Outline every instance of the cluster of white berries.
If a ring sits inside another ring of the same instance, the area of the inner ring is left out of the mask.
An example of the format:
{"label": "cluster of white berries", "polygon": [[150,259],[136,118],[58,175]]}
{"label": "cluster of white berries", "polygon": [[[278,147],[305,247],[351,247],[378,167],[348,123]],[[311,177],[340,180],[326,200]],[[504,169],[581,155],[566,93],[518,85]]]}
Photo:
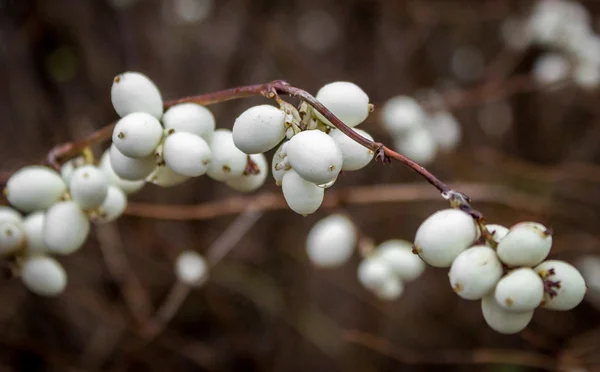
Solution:
{"label": "cluster of white berries", "polygon": [[435,267],[450,267],[449,276],[451,286],[460,297],[470,300],[481,300],[482,311],[486,322],[494,330],[507,334],[519,332],[528,325],[536,308],[540,307],[552,310],[570,310],[581,302],[586,292],[586,285],[584,279],[576,268],[565,262],[553,260],[544,261],[550,252],[552,241],[551,232],[541,224],[533,222],[524,222],[516,224],[509,229],[499,225],[486,225],[487,229],[492,235],[497,247],[493,248],[480,239],[480,232],[477,225],[469,214],[457,209],[448,209],[437,212],[424,221],[417,231],[414,244],[414,251],[425,262]]}
{"label": "cluster of white berries", "polygon": [[536,61],[533,72],[535,79],[542,84],[551,84],[567,79],[572,79],[575,83],[584,88],[596,88],[600,83],[600,37],[593,31],[592,18],[589,12],[584,6],[577,2],[569,0],[539,0],[525,19],[511,18],[505,21],[502,31],[505,42],[510,46],[517,49],[522,49],[532,44],[538,45],[551,50]]}
{"label": "cluster of white berries", "polygon": [[445,110],[439,110],[428,114],[416,100],[408,96],[397,96],[388,100],[381,109],[381,122],[393,138],[395,150],[421,164],[431,163],[435,158],[439,150],[452,150],[459,144],[462,134],[461,125],[451,113]]}

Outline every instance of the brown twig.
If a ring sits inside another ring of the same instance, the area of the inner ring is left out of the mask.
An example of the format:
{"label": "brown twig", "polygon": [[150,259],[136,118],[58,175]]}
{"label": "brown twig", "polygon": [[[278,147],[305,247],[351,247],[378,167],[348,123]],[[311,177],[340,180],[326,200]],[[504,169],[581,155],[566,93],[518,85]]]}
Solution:
{"label": "brown twig", "polygon": [[463,364],[471,365],[488,364],[509,364],[552,371],[558,370],[558,360],[538,353],[518,350],[494,349],[456,350],[450,350],[439,352],[429,351],[423,352],[401,349],[392,344],[388,341],[371,334],[354,330],[350,330],[345,332],[344,338],[349,342],[362,346],[394,359],[404,364],[419,365],[429,364],[434,365]]}

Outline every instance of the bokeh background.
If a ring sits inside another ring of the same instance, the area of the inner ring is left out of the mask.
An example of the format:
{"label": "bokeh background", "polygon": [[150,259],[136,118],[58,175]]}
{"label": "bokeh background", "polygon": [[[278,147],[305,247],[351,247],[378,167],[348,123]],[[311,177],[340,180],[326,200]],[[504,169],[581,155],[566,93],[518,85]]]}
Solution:
{"label": "bokeh background", "polygon": [[[574,262],[599,251],[600,175],[600,116],[597,91],[566,83],[549,90],[529,78],[542,47],[510,49],[501,38],[505,19],[528,13],[533,1],[373,0],[0,0],[0,169],[7,173],[29,163],[39,163],[54,145],[83,137],[117,118],[109,100],[113,76],[127,70],[144,72],[156,82],[166,99],[219,90],[240,85],[284,79],[313,93],[326,83],[337,80],[353,81],[365,90],[376,107],[397,94],[413,95],[427,106],[434,88],[461,124],[463,136],[457,149],[440,153],[428,168],[445,181],[461,184],[490,222],[508,225],[530,219],[552,226],[556,234],[552,257]],[[340,269],[324,270],[311,267],[303,248],[309,226],[336,209],[325,209],[305,218],[283,208],[262,214],[212,272],[208,284],[191,292],[163,323],[153,315],[173,290],[175,257],[186,248],[205,253],[235,219],[235,213],[198,221],[126,216],[113,225],[98,227],[80,252],[61,259],[70,277],[66,292],[57,298],[44,299],[29,293],[17,279],[5,278],[0,283],[0,371],[23,371],[525,371],[552,368],[575,371],[600,371],[600,302],[586,301],[572,312],[537,311],[529,327],[519,335],[503,336],[486,327],[478,302],[460,300],[449,288],[446,270],[429,268],[418,281],[408,284],[401,299],[383,302],[359,286],[356,273],[359,254]],[[377,242],[392,238],[412,239],[422,219],[447,205],[434,190],[403,166],[374,163],[359,172],[343,174],[333,189],[346,190],[358,186],[393,185],[387,201],[360,205],[341,202],[364,234]],[[168,190],[149,185],[131,199],[131,203],[190,205],[235,197],[239,194],[203,176]],[[236,116],[251,105],[265,100],[252,98],[212,106],[219,127],[230,128]],[[361,127],[386,144],[391,138],[379,123],[377,110]],[[582,2],[597,26],[600,3]],[[150,336],[142,331],[157,319],[161,326]],[[279,188],[270,180],[262,190],[277,196]],[[498,364],[479,364],[491,358]]]}

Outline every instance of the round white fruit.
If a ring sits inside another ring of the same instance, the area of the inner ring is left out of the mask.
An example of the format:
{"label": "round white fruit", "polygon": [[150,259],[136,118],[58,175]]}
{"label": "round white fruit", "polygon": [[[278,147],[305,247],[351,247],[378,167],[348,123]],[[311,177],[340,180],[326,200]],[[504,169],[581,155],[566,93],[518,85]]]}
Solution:
{"label": "round white fruit", "polygon": [[[369,97],[362,89],[353,83],[340,81],[328,84],[322,87],[316,95],[316,99],[321,103],[339,119],[345,124],[350,127],[355,127],[364,121],[367,117],[369,113]],[[316,115],[324,124],[333,125],[324,116],[315,110]]]}
{"label": "round white fruit", "polygon": [[232,131],[233,139],[236,147],[247,154],[251,154],[262,153],[270,150],[285,138],[286,127],[285,126],[285,113],[281,110],[273,106],[267,105],[260,105],[252,107],[245,111],[235,120]]}
{"label": "round white fruit", "polygon": [[144,179],[135,181],[126,180],[119,177],[114,171],[111,164],[110,159],[110,150],[106,150],[103,154],[99,166],[100,168],[105,175],[109,184],[113,185],[120,188],[127,194],[134,193],[138,191],[144,186],[145,183]]}
{"label": "round white fruit", "polygon": [[208,168],[207,175],[213,179],[222,182],[228,179],[239,177],[243,174],[248,160],[248,155],[243,152],[235,146],[232,133],[229,129],[217,129],[214,133],[209,145],[212,153],[212,159]]}
{"label": "round white fruit", "polygon": [[493,240],[497,243],[498,243],[508,234],[509,230],[509,229],[501,225],[495,224],[489,224],[485,225],[489,233],[492,234]]}
{"label": "round white fruit", "polygon": [[123,117],[130,113],[141,112],[147,113],[160,120],[163,113],[163,102],[161,94],[157,87],[146,75],[136,72],[125,72],[115,77],[111,89],[111,100],[114,108],[118,115]]}
{"label": "round white fruit", "polygon": [[450,284],[454,291],[461,297],[468,300],[476,300],[481,298],[492,291],[502,276],[503,272],[503,267],[496,254],[492,248],[485,246],[475,246],[460,253],[452,263],[449,273]]}
{"label": "round white fruit", "polygon": [[454,149],[460,142],[462,135],[462,127],[455,117],[450,112],[441,112],[435,113],[429,117],[428,124],[428,128],[439,148],[446,150]]}
{"label": "round white fruit", "polygon": [[404,290],[404,284],[400,278],[396,276],[391,276],[386,278],[381,285],[373,290],[373,291],[380,299],[385,300],[393,300],[399,298],[402,294]]}
{"label": "round white fruit", "polygon": [[6,195],[8,202],[16,208],[24,212],[30,212],[45,209],[49,207],[61,198],[67,190],[67,186],[59,174],[50,168],[42,166],[26,166],[13,174],[8,180],[6,186]]}
{"label": "round white fruit", "polygon": [[544,294],[544,285],[542,280],[538,274],[530,268],[520,268],[510,272],[501,279],[496,286],[494,294],[498,304],[508,310],[516,312],[530,311],[538,307],[542,301]]}
{"label": "round white fruit", "polygon": [[552,244],[552,237],[545,226],[534,222],[522,222],[511,227],[508,233],[500,242],[497,247],[497,252],[502,262],[509,266],[517,267],[520,266],[534,266],[539,264],[546,258],[550,251]]}
{"label": "round white fruit", "polygon": [[478,235],[478,229],[472,217],[466,213],[456,209],[446,209],[437,212],[430,216],[421,224],[416,233],[415,240],[415,250],[422,260],[434,267],[449,267],[457,256],[463,251],[473,244]]}
{"label": "round white fruit", "polygon": [[537,266],[534,270],[545,280],[558,284],[550,288],[555,291],[555,295],[551,296],[547,294],[541,306],[546,309],[566,311],[572,309],[581,303],[586,293],[587,289],[585,281],[583,277],[575,267],[565,262],[556,260],[548,260]]}
{"label": "round white fruit", "polygon": [[101,205],[107,195],[109,185],[105,175],[97,166],[87,165],[77,168],[72,175],[69,184],[69,188],[72,200],[76,202],[82,209],[86,210],[96,208]]}
{"label": "round white fruit", "polygon": [[163,129],[157,118],[145,112],[134,112],[125,116],[118,121],[113,131],[112,138],[113,143],[123,155],[134,158],[143,158],[152,155],[155,149],[162,140],[163,133]]}
{"label": "round white fruit", "polygon": [[343,215],[335,214],[324,218],[317,222],[310,230],[307,237],[306,246],[307,253],[310,260],[315,266],[325,268],[333,268],[341,266],[349,260],[356,247],[356,233],[355,228],[351,220]]}
{"label": "round white fruit", "polygon": [[373,291],[376,291],[382,287],[390,278],[396,276],[390,266],[376,256],[371,256],[362,260],[358,267],[358,281],[366,288]]}
{"label": "round white fruit", "polygon": [[254,174],[245,174],[245,173],[238,177],[227,180],[226,184],[235,190],[242,192],[251,192],[260,188],[265,182],[268,172],[268,168],[269,168],[266,157],[262,154],[252,154],[249,159],[256,165],[258,173]]}
{"label": "round white fruit", "polygon": [[325,184],[336,179],[340,171],[342,170],[343,160],[342,152],[332,137],[319,130],[307,130],[294,135],[291,140],[287,143],[285,148],[290,165],[302,178],[318,185]]}
{"label": "round white fruit", "polygon": [[481,303],[482,311],[485,321],[491,328],[500,333],[507,334],[512,334],[517,333],[526,328],[533,316],[533,310],[518,313],[507,310],[498,304],[495,299],[493,293],[484,297],[483,298]]}
{"label": "round white fruit", "polygon": [[394,138],[394,149],[413,160],[422,164],[429,164],[435,159],[438,149],[437,143],[429,131],[424,128],[417,128],[406,133],[399,135]]}
{"label": "round white fruit", "polygon": [[210,110],[203,106],[195,103],[182,103],[173,106],[165,112],[161,120],[167,132],[173,130],[176,132],[185,132],[194,134],[201,137],[206,141],[209,142],[212,136],[216,126],[214,116]]}
{"label": "round white fruit", "polygon": [[76,203],[72,201],[66,201],[57,203],[47,210],[45,218],[44,229],[44,242],[49,252],[56,254],[71,254],[80,248],[85,241],[89,233],[90,227],[89,221],[87,217]]}
{"label": "round white fruit", "polygon": [[1,206],[0,204],[0,224],[8,222],[16,223],[20,223],[22,221],[22,217],[20,213],[14,209],[7,206]]}
{"label": "round white fruit", "polygon": [[45,256],[33,256],[27,258],[23,263],[21,271],[21,278],[25,286],[32,292],[38,295],[45,296],[55,296],[63,292],[67,283],[67,276],[65,271],[61,264],[53,258]]}
{"label": "round white fruit", "polygon": [[[371,150],[366,148],[349,137],[337,129],[333,129],[328,133],[333,139],[342,153],[343,161],[342,170],[347,171],[352,171],[360,169],[368,165],[374,156],[374,152]],[[361,129],[351,128],[359,135],[372,141],[373,139],[371,135]]]}
{"label": "round white fruit", "polygon": [[322,203],[324,195],[324,189],[319,187],[313,183],[307,181],[301,177],[293,170],[289,170],[284,174],[282,181],[282,191],[285,199],[289,207],[295,212],[302,215],[307,215],[313,213],[319,208]]}
{"label": "round white fruit", "polygon": [[403,134],[413,129],[422,127],[426,119],[426,114],[416,100],[407,96],[397,96],[386,101],[381,110],[381,118],[383,126],[386,128],[393,137]]}
{"label": "round white fruit", "polygon": [[143,180],[156,168],[156,161],[155,156],[152,155],[145,158],[139,158],[139,159],[128,157],[122,154],[114,144],[110,147],[109,159],[111,168],[119,178],[130,181],[136,181]]}
{"label": "round white fruit", "polygon": [[25,241],[25,235],[22,229],[22,224],[13,222],[7,222],[0,224],[0,256],[5,255],[12,253],[16,251],[21,247]]}
{"label": "round white fruit", "polygon": [[122,215],[127,205],[127,197],[125,193],[119,188],[111,185],[108,188],[107,196],[106,197],[99,209],[98,217],[93,221],[100,223],[105,223],[113,221]]}
{"label": "round white fruit", "polygon": [[66,162],[61,166],[60,171],[61,176],[65,183],[69,183],[71,175],[76,168],[86,165],[86,161],[84,157],[80,156],[75,158],[71,159]]}
{"label": "round white fruit", "polygon": [[177,257],[175,265],[175,272],[179,281],[185,284],[193,286],[199,286],[205,283],[208,278],[208,274],[209,268],[207,263],[201,255],[194,251],[188,251],[183,252]]}
{"label": "round white fruit", "polygon": [[30,214],[23,220],[23,228],[27,241],[27,254],[30,255],[42,254],[46,252],[47,248],[44,242],[44,235],[45,213],[42,211],[38,211]]}
{"label": "round white fruit", "polygon": [[410,281],[414,280],[422,274],[425,269],[425,264],[417,255],[412,252],[412,243],[404,240],[394,239],[380,243],[376,248],[375,253],[379,259],[387,264],[394,272],[396,276],[405,281]]}
{"label": "round white fruit", "polygon": [[164,141],[163,156],[166,165],[175,172],[188,177],[196,177],[206,173],[211,162],[212,156],[211,150],[206,141],[197,135],[185,132],[177,132],[168,136]]}
{"label": "round white fruit", "polygon": [[158,166],[148,177],[146,181],[155,185],[163,187],[170,187],[178,185],[188,180],[190,177],[177,173],[167,166],[165,165]]}

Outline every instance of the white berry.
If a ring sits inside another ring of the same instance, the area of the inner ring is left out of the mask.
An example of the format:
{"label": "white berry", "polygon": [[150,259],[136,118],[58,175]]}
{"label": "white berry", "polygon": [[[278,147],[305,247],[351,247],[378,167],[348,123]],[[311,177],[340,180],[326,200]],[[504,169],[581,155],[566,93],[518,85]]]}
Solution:
{"label": "white berry", "polygon": [[19,223],[22,221],[22,217],[20,213],[12,208],[5,206],[0,205],[0,224],[7,222]]}
{"label": "white berry", "polygon": [[147,177],[147,181],[155,185],[163,187],[170,187],[178,185],[188,180],[190,177],[177,173],[167,166],[165,165],[160,165]]}
{"label": "white berry", "polygon": [[6,186],[6,196],[9,203],[18,209],[24,212],[31,212],[37,210],[45,209],[49,207],[63,196],[67,190],[67,186],[58,173],[48,167],[40,166],[26,166],[13,174],[8,180]]}
{"label": "white berry", "polygon": [[495,289],[494,295],[498,304],[508,310],[518,312],[529,311],[534,309],[539,306],[543,298],[544,292],[544,285],[542,280],[538,274],[530,268],[520,268],[510,272],[499,281]]}
{"label": "white berry", "polygon": [[250,160],[256,165],[258,173],[242,174],[241,176],[227,180],[226,184],[235,190],[242,192],[251,192],[257,190],[264,184],[268,174],[268,168],[269,168],[266,157],[262,154],[250,154]]}
{"label": "white berry", "polygon": [[44,235],[45,213],[42,211],[38,211],[28,215],[23,221],[23,225],[22,225],[27,241],[27,254],[29,255],[42,254],[46,252],[47,248],[44,242]]}
{"label": "white berry", "polygon": [[75,169],[86,164],[85,158],[81,156],[71,159],[66,162],[61,166],[60,171],[61,176],[65,183],[69,183],[71,175]]}
{"label": "white berry", "polygon": [[95,166],[90,165],[86,165],[75,170],[72,175],[69,184],[69,188],[72,199],[74,201],[84,210],[96,208],[102,204],[108,193],[108,182],[103,172]]}
{"label": "white berry", "polygon": [[135,181],[126,180],[119,177],[114,171],[111,164],[110,157],[110,150],[106,150],[103,154],[100,161],[99,167],[105,175],[109,184],[116,186],[123,190],[126,194],[130,194],[134,193],[138,191],[144,186],[145,182],[143,179]]}
{"label": "white berry", "polygon": [[434,138],[428,130],[424,128],[417,128],[404,134],[394,137],[394,149],[413,160],[422,164],[429,164],[434,160],[438,150],[438,145]]}
{"label": "white berry", "polygon": [[492,291],[500,279],[503,273],[503,267],[496,254],[492,248],[485,246],[475,246],[466,250],[459,254],[452,264],[449,273],[450,284],[454,291],[461,297],[468,300],[476,300],[481,298]]}
{"label": "white berry", "polygon": [[509,229],[501,225],[495,224],[488,224],[487,223],[486,228],[491,235],[492,233],[493,240],[497,243],[498,243],[508,234],[509,230]]}
{"label": "white berry", "polygon": [[445,111],[432,114],[427,122],[429,131],[440,149],[447,150],[454,149],[460,142],[462,135],[462,129],[461,125],[451,113]]}
{"label": "white berry", "polygon": [[476,240],[478,233],[477,227],[472,217],[466,213],[456,209],[446,209],[437,212],[430,216],[421,224],[416,233],[414,246],[416,251],[423,261],[435,267],[449,267],[454,259],[463,251],[469,247]]}
{"label": "white berry", "polygon": [[397,276],[388,276],[377,288],[371,289],[380,299],[385,300],[393,300],[399,298],[402,294],[404,290],[404,284],[401,279]]}
{"label": "white berry", "polygon": [[302,215],[307,215],[313,213],[319,208],[322,203],[324,195],[324,189],[319,187],[313,183],[307,181],[301,177],[293,170],[289,170],[284,174],[282,181],[282,191],[285,199],[289,207],[295,212]]}
{"label": "white berry", "polygon": [[511,227],[508,233],[499,243],[497,247],[497,252],[502,262],[509,266],[517,267],[520,266],[535,266],[542,262],[548,255],[550,251],[552,243],[552,237],[547,228],[539,223],[531,222],[522,222]]}
{"label": "white berry", "polygon": [[382,287],[390,277],[394,277],[395,275],[393,270],[383,261],[376,256],[370,256],[361,261],[358,267],[358,280],[364,287],[370,290],[375,291]]}
{"label": "white berry", "polygon": [[156,167],[156,158],[152,155],[145,158],[139,158],[139,159],[128,157],[122,154],[114,144],[110,148],[109,158],[111,168],[119,178],[130,181],[137,181],[145,179]]}
{"label": "white berry", "polygon": [[507,334],[512,334],[517,333],[526,328],[533,316],[533,310],[518,313],[507,310],[498,304],[495,299],[493,294],[485,296],[482,300],[481,305],[483,315],[486,322],[491,328],[500,333]]}
{"label": "white berry", "polygon": [[[362,89],[353,83],[340,81],[328,84],[322,87],[316,95],[316,99],[332,112],[340,120],[349,127],[355,127],[364,121],[367,117],[369,113],[369,97]],[[324,116],[315,110],[316,115],[324,124],[333,125]]]}
{"label": "white berry", "polygon": [[410,281],[414,280],[422,274],[425,269],[425,264],[417,255],[412,252],[412,243],[404,240],[394,239],[380,243],[376,248],[375,253],[380,260],[384,262],[394,271],[395,275],[402,279],[404,281]]}
{"label": "white berry", "polygon": [[387,129],[392,136],[395,137],[416,128],[421,128],[426,119],[426,114],[416,100],[410,97],[404,96],[397,96],[386,101],[381,110],[381,118],[383,126]]}
{"label": "white berry", "polygon": [[203,106],[195,103],[183,103],[170,107],[164,114],[161,120],[167,132],[172,129],[176,132],[185,132],[194,134],[203,138],[205,141],[209,142],[212,136],[216,126],[214,116],[210,110]]}
{"label": "white berry", "polygon": [[90,227],[89,221],[87,217],[76,203],[72,201],[63,201],[55,204],[47,210],[45,218],[44,229],[44,243],[50,252],[56,254],[71,254],[80,248],[85,241],[89,233]]}
{"label": "white berry", "polygon": [[[332,129],[329,133],[341,151],[342,153],[343,161],[342,170],[347,171],[352,171],[360,169],[368,165],[374,156],[374,152],[358,143],[337,129]],[[360,129],[352,128],[354,132],[372,141],[373,139],[371,135]]]}
{"label": "white berry", "polygon": [[205,259],[199,254],[197,252],[188,250],[183,252],[177,257],[175,265],[175,272],[179,281],[186,284],[198,287],[205,283],[208,278],[209,267]]}
{"label": "white berry", "polygon": [[118,121],[113,131],[112,139],[113,143],[123,155],[134,158],[143,158],[152,155],[155,149],[161,141],[163,133],[163,129],[157,118],[145,112],[135,112],[125,116]]}
{"label": "white berry", "polygon": [[111,100],[114,108],[118,115],[122,117],[135,112],[145,112],[159,119],[163,113],[163,102],[161,94],[157,87],[146,75],[136,72],[125,72],[115,77],[111,89]]}
{"label": "white berry", "polygon": [[22,224],[13,222],[6,222],[1,224],[0,225],[0,256],[12,253],[18,250],[22,246],[25,241],[26,237],[22,229]]}
{"label": "white berry", "polygon": [[317,222],[310,230],[307,237],[306,246],[307,253],[310,260],[315,266],[325,268],[334,268],[342,265],[349,260],[356,247],[356,232],[352,221],[344,215],[335,214],[324,218]]}
{"label": "white berry", "polygon": [[565,262],[556,260],[547,260],[533,269],[545,280],[557,284],[549,289],[556,291],[553,296],[546,294],[545,298],[541,306],[546,309],[566,311],[572,309],[581,303],[587,291],[585,280],[577,269],[573,266]]}
{"label": "white berry", "polygon": [[55,296],[63,292],[67,283],[67,276],[65,271],[61,264],[53,258],[45,256],[33,256],[26,259],[23,263],[21,274],[21,278],[24,284],[29,290],[38,295],[45,296]]}
{"label": "white berry", "polygon": [[111,185],[108,188],[107,196],[99,208],[99,212],[97,218],[93,221],[100,223],[105,223],[113,221],[122,215],[127,205],[127,197],[125,193],[119,188]]}
{"label": "white berry", "polygon": [[304,179],[318,185],[325,184],[336,179],[340,171],[342,170],[343,160],[342,152],[332,137],[319,130],[307,130],[294,135],[290,141],[286,144],[287,157],[292,168]]}
{"label": "white berry", "polygon": [[242,175],[247,164],[248,155],[243,152],[235,146],[232,133],[229,129],[217,129],[214,133],[209,145],[212,153],[212,159],[208,168],[207,175],[215,180],[222,182],[228,179],[238,177]]}
{"label": "white berry", "polygon": [[163,149],[163,157],[166,165],[175,172],[188,177],[196,177],[206,173],[211,162],[212,156],[211,150],[206,141],[197,135],[185,132],[177,132],[170,135],[165,139]]}
{"label": "white berry", "polygon": [[285,123],[285,113],[281,110],[273,106],[267,105],[260,105],[252,107],[245,111],[235,120],[232,131],[233,140],[237,148],[247,154],[263,153],[272,149],[280,142],[284,139],[286,130]]}

